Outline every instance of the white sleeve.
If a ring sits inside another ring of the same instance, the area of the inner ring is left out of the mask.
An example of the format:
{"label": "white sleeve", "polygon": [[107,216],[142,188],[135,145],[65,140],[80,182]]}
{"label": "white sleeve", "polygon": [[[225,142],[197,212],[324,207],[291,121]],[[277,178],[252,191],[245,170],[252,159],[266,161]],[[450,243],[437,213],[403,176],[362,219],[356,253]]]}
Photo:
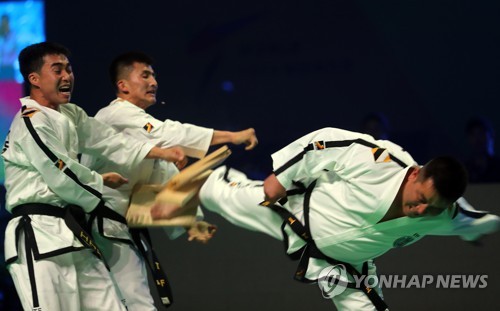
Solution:
{"label": "white sleeve", "polygon": [[477,240],[480,236],[498,231],[500,228],[500,218],[496,215],[488,213],[489,212],[475,210],[464,198],[459,198],[455,204],[456,206],[456,214],[451,221],[442,226],[439,227],[428,233],[432,235],[459,235],[463,240],[470,241]]}
{"label": "white sleeve", "polygon": [[138,166],[154,146],[154,145],[148,142],[140,141],[129,137],[117,131],[107,124],[101,122],[87,115],[83,110],[79,109],[79,113],[77,118],[75,118],[79,140],[79,146],[80,152],[88,154],[96,158],[103,157],[108,161],[122,167],[125,172],[128,168],[132,169]]}
{"label": "white sleeve", "polygon": [[158,135],[162,147],[181,146],[185,151],[186,155],[196,158],[201,158],[205,156],[210,146],[213,134],[213,129],[206,128],[186,123],[182,123],[166,119],[158,129],[158,133],[154,133],[154,135]]}
{"label": "white sleeve", "polygon": [[52,191],[66,202],[81,206],[88,212],[92,210],[101,202],[103,183],[101,175],[91,170],[80,164],[69,156],[68,151],[61,141],[57,137],[54,130],[51,126],[51,120],[47,118],[42,113],[38,113],[32,118],[26,121],[30,134],[23,137],[20,141],[16,142],[30,160],[31,165],[38,171],[50,189]]}
{"label": "white sleeve", "polygon": [[161,121],[148,114],[144,110],[129,106],[123,105],[115,107],[107,107],[101,110],[95,117],[102,122],[110,125],[117,130],[133,137],[141,141],[148,141],[157,146],[165,148],[175,146],[179,146],[183,148],[187,156],[198,158],[205,156],[210,146],[213,134],[213,129],[193,125],[170,120]]}

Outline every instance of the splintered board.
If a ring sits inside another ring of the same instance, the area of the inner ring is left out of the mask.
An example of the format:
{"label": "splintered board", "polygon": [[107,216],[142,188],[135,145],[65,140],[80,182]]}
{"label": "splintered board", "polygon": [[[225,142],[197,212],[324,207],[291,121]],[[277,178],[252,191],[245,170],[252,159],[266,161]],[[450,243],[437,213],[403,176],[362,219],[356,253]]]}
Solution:
{"label": "splintered board", "polygon": [[[197,194],[203,184],[209,176],[213,168],[222,163],[231,153],[230,149],[226,146],[223,146],[208,155],[185,168],[175,175],[164,185],[137,185],[132,194],[129,207],[126,216],[129,227],[181,226],[190,226],[196,219],[196,213],[199,202]],[[156,204],[161,204],[166,219],[153,219],[151,215],[151,208]]]}

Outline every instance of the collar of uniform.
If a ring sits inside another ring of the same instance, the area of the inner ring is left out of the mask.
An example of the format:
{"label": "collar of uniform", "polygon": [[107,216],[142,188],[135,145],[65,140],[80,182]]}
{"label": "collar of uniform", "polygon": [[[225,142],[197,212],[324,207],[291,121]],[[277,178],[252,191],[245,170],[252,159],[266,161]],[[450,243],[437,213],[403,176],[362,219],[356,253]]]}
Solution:
{"label": "collar of uniform", "polygon": [[[56,110],[52,109],[39,104],[38,102],[32,99],[28,96],[24,97],[19,99],[21,103],[22,106],[28,106],[35,107],[41,109],[50,109],[51,111],[55,111],[60,112],[60,110],[61,104],[58,108],[60,109]],[[73,105],[75,104],[69,103],[63,104],[65,105]]]}
{"label": "collar of uniform", "polygon": [[133,108],[138,110],[141,111],[145,111],[145,110],[130,102],[129,101],[118,97],[110,103],[110,107],[112,105],[121,105],[125,106],[129,108]]}
{"label": "collar of uniform", "polygon": [[411,166],[407,166],[407,167],[396,172],[388,181],[385,186],[385,190],[380,196],[380,205],[376,208],[372,214],[367,217],[367,223],[377,223],[387,212],[395,199],[400,188],[403,183],[407,173]]}
{"label": "collar of uniform", "polygon": [[20,98],[20,101],[23,107],[24,106],[33,106],[38,107],[36,108],[42,107],[39,103],[32,99],[28,96],[22,98]]}

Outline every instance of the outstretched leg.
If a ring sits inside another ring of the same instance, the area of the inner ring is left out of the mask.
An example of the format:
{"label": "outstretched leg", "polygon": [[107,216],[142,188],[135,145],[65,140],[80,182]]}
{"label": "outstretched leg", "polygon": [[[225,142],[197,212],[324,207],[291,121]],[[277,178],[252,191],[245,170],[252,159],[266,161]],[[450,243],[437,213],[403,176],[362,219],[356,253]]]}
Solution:
{"label": "outstretched leg", "polygon": [[284,221],[278,215],[269,208],[259,205],[264,199],[264,194],[262,181],[255,181],[248,179],[242,172],[222,166],[215,170],[210,176],[201,188],[199,195],[202,205],[209,210],[220,215],[230,222],[240,227],[250,230],[264,233],[279,240],[283,239],[280,227]]}

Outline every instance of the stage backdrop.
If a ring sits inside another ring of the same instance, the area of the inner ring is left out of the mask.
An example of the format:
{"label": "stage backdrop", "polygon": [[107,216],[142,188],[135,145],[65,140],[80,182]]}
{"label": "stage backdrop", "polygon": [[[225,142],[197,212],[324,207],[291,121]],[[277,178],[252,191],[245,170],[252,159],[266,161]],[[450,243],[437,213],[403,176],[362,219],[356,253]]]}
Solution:
{"label": "stage backdrop", "polygon": [[74,52],[72,58],[76,80],[74,100],[92,114],[112,100],[114,95],[107,71],[108,65],[117,54],[129,50],[143,50],[155,58],[159,84],[158,100],[167,104],[151,107],[151,113],[161,119],[167,118],[222,129],[236,129],[251,126],[256,128],[261,144],[248,158],[240,160],[251,170],[268,171],[270,154],[297,137],[319,128],[329,126],[358,130],[363,117],[372,110],[386,113],[391,125],[391,139],[408,149],[420,163],[437,154],[446,153],[467,156],[467,147],[464,141],[464,128],[469,116],[484,115],[491,119],[496,129],[500,131],[500,75],[499,1],[373,1],[277,0],[231,1],[227,0],[201,1],[77,1],[68,6],[66,1],[54,0],[46,4],[47,39],[62,42]]}

